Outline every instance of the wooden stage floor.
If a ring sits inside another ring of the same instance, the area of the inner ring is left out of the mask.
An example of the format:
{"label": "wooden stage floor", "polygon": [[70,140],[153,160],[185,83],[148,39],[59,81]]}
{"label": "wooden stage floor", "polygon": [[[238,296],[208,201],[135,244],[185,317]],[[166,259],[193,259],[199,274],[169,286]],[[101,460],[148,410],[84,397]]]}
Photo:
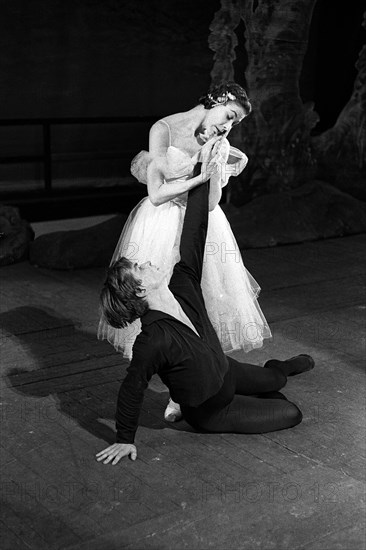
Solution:
{"label": "wooden stage floor", "polygon": [[366,235],[245,252],[245,264],[263,288],[260,302],[273,331],[273,340],[244,358],[248,361],[261,364],[272,356],[282,359],[301,353],[311,353],[317,362],[314,371],[290,379],[283,393],[300,406],[305,418],[296,428],[260,435],[198,434],[183,421],[173,425],[162,420],[168,394],[155,378],[147,392],[137,437],[138,458],[136,463],[126,459],[116,466],[98,464],[94,455],[114,440],[114,416],[116,396],[127,365],[108,343],[97,341],[95,334],[98,320],[98,293],[103,277],[103,269],[66,272],[37,269],[26,262],[0,268],[1,300],[1,384],[2,550],[31,549],[117,550],[122,549],[191,549],[360,550],[365,547],[365,396],[364,369],[365,347],[365,291]]}

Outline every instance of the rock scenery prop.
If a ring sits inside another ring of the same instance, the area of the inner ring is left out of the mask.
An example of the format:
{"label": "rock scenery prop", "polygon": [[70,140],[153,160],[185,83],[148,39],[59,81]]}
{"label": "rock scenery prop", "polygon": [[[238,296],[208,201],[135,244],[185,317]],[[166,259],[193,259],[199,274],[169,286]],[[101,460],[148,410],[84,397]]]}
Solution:
{"label": "rock scenery prop", "polygon": [[34,233],[29,223],[21,218],[18,209],[12,206],[0,204],[0,266],[8,265],[25,259],[28,257],[30,244],[34,237]]}
{"label": "rock scenery prop", "polygon": [[94,226],[79,230],[65,231],[60,231],[42,235],[33,241],[30,251],[30,260],[32,264],[41,267],[65,270],[104,266],[108,266],[127,216],[119,215]]}

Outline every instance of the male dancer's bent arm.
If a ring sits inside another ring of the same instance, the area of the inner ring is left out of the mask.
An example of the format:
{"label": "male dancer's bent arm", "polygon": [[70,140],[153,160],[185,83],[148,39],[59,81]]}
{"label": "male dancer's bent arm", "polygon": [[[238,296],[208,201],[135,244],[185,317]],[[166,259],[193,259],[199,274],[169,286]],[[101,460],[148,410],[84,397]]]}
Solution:
{"label": "male dancer's bent arm", "polygon": [[121,385],[117,401],[116,417],[116,442],[120,443],[133,444],[144,397],[144,393],[152,376],[157,373],[158,368],[161,361],[160,357],[159,342],[156,341],[152,344],[146,337],[144,333],[141,333],[136,340],[133,350],[133,356],[130,364],[127,370],[127,374]]}
{"label": "male dancer's bent arm", "polygon": [[135,342],[133,350],[133,357],[127,370],[127,374],[122,383],[119,392],[116,411],[116,443],[108,447],[96,455],[98,461],[102,460],[105,465],[113,460],[112,465],[116,465],[123,456],[131,456],[131,460],[135,460],[137,456],[137,450],[134,444],[134,440],[140,414],[144,397],[144,393],[152,376],[156,373],[161,362],[160,351],[160,343],[157,339],[153,339],[154,345],[147,341],[146,335],[142,332],[138,336]]}
{"label": "male dancer's bent arm", "polygon": [[[133,358],[119,392],[116,415],[116,424],[117,430],[116,443],[96,455],[98,461],[103,460],[103,463],[117,464],[122,457],[130,455],[134,461],[137,456],[137,450],[133,444],[145,390],[152,375],[157,372],[162,361],[161,353],[164,345],[156,339],[145,339],[143,331],[136,340],[133,350]],[[207,182],[189,192],[180,245],[181,260],[175,267],[171,280],[195,280],[195,286],[199,287],[201,278],[208,222],[208,207],[209,185]]]}

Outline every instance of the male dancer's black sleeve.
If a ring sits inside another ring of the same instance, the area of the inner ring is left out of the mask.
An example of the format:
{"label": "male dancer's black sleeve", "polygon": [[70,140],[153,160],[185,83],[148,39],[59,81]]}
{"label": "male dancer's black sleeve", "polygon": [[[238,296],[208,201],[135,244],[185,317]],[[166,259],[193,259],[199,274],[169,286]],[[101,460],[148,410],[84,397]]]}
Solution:
{"label": "male dancer's black sleeve", "polygon": [[[206,182],[189,191],[180,244],[180,261],[175,265],[169,286],[171,291],[198,332],[201,338],[210,343],[211,349],[215,349],[218,355],[223,355],[220,341],[208,315],[202,292],[201,281],[209,215],[209,182]],[[228,368],[226,358],[224,358],[223,372]]]}
{"label": "male dancer's black sleeve", "polygon": [[[174,285],[174,278],[179,273],[183,273],[195,279],[200,283],[202,274],[202,270],[208,223],[209,199],[209,182],[206,182],[189,191],[180,244],[180,261],[175,265],[171,281]],[[200,170],[201,165],[200,163],[196,166],[196,170]]]}

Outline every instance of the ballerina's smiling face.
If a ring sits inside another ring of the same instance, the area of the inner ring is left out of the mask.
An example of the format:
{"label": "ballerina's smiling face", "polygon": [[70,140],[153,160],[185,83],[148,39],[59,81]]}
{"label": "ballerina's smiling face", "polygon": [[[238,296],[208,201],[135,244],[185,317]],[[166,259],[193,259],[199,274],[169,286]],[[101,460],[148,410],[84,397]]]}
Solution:
{"label": "ballerina's smiling face", "polygon": [[206,109],[206,115],[198,132],[198,137],[204,142],[206,142],[213,137],[221,135],[228,134],[232,128],[234,126],[238,124],[245,118],[246,114],[243,107],[235,101],[230,101],[223,105],[217,105],[209,109]]}

